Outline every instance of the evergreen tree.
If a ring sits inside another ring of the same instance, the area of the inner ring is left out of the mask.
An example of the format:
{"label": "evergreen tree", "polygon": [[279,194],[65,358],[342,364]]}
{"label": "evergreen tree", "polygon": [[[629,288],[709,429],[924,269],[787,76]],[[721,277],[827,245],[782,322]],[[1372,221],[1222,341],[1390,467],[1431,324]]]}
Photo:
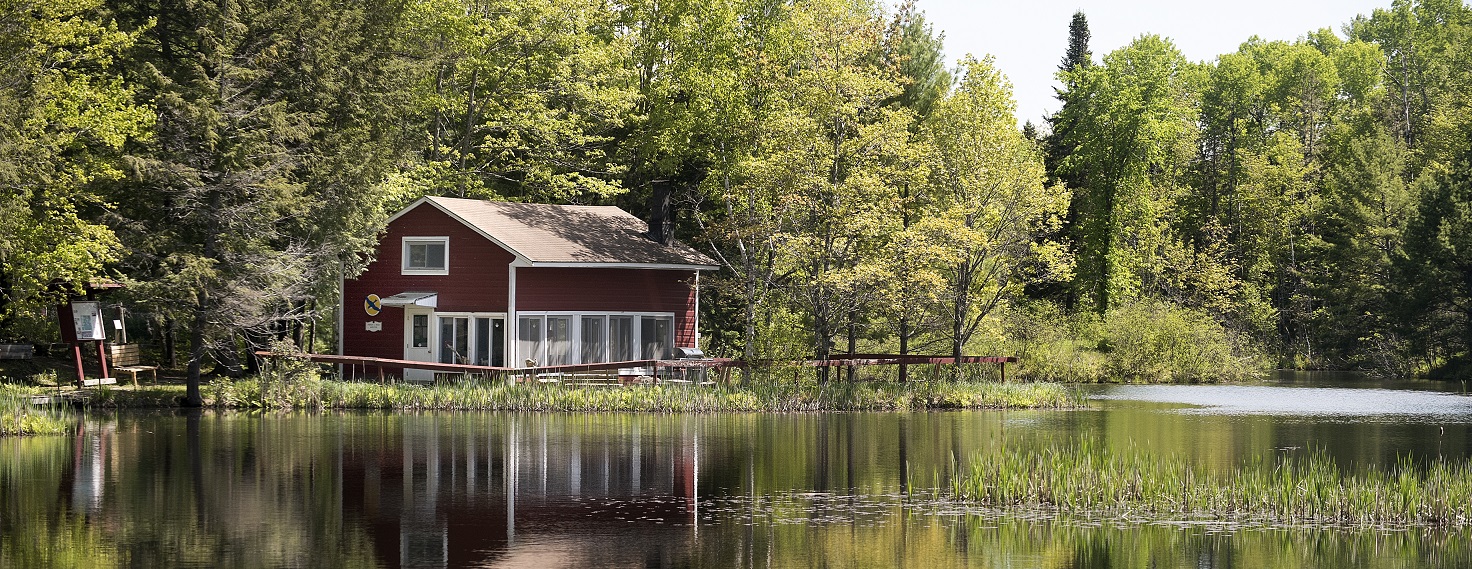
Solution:
{"label": "evergreen tree", "polygon": [[[1440,171],[1424,180],[1416,212],[1407,229],[1406,254],[1400,258],[1399,288],[1410,292],[1402,306],[1401,318],[1408,337],[1416,339],[1409,346],[1412,354],[1424,354],[1428,371],[1437,376],[1465,379],[1472,376],[1472,230],[1472,151],[1464,150],[1447,171]],[[1465,139],[1464,148],[1472,148],[1472,139]]]}
{"label": "evergreen tree", "polygon": [[189,344],[187,404],[200,405],[199,385],[206,359],[214,359],[233,375],[255,361],[248,353],[242,366],[238,352],[264,347],[270,338],[287,336],[286,322],[313,317],[311,299],[333,293],[338,276],[352,276],[373,243],[387,201],[373,187],[394,159],[395,87],[391,39],[401,11],[390,4],[370,4],[347,8],[326,2],[274,3],[249,0],[179,5],[118,0],[118,14],[138,25],[155,22],[131,56],[132,79],[140,86],[140,99],[152,101],[158,119],[157,135],[134,149],[140,156],[128,187],[118,187],[120,224],[130,255],[124,265],[137,280],[134,293],[174,312],[188,323]]}
{"label": "evergreen tree", "polygon": [[[1046,237],[1060,241],[1076,251],[1081,238],[1079,234],[1080,210],[1088,175],[1081,169],[1065,170],[1061,165],[1077,148],[1080,143],[1075,131],[1082,117],[1088,113],[1087,102],[1080,90],[1084,88],[1074,80],[1078,77],[1074,72],[1091,67],[1093,63],[1089,44],[1091,35],[1086,16],[1081,10],[1072,16],[1069,28],[1068,47],[1055,75],[1064,87],[1055,89],[1055,97],[1062,106],[1048,118],[1049,133],[1042,141],[1045,166],[1050,184],[1060,183],[1074,192],[1064,223],[1056,234]],[[1076,296],[1074,289],[1046,283],[1034,293],[1046,297],[1060,297],[1068,307],[1072,307]]]}
{"label": "evergreen tree", "polygon": [[897,74],[903,90],[893,101],[914,111],[917,116],[923,119],[929,115],[935,103],[950,90],[952,79],[944,60],[944,34],[936,34],[922,11],[917,9],[915,0],[905,0],[898,8],[886,32],[883,49],[885,61]]}
{"label": "evergreen tree", "polygon": [[1082,66],[1092,65],[1092,55],[1090,48],[1091,33],[1088,26],[1086,15],[1081,11],[1077,11],[1073,14],[1070,24],[1068,46],[1064,56],[1058,68],[1060,72],[1066,72]]}

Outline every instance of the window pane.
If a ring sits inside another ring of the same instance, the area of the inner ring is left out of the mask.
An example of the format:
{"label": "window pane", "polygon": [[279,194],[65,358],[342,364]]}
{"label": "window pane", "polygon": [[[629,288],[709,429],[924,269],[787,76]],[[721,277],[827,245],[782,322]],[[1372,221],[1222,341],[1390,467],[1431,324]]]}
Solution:
{"label": "window pane", "polygon": [[464,364],[468,362],[469,338],[469,319],[462,317],[441,317],[440,350],[439,363]]}
{"label": "window pane", "polygon": [[565,365],[570,363],[572,343],[571,332],[571,318],[567,316],[547,316],[546,321],[547,338],[546,353],[546,365]]}
{"label": "window pane", "polygon": [[581,363],[601,363],[605,361],[607,350],[605,339],[606,329],[603,316],[584,316],[581,320]]}
{"label": "window pane", "polygon": [[428,329],[429,315],[418,314],[413,316],[412,327],[412,347],[421,348],[429,348]]}
{"label": "window pane", "polygon": [[542,327],[542,317],[537,316],[533,317],[523,317],[518,319],[518,337],[517,356],[524,361],[517,362],[525,364],[529,361],[533,367],[541,361],[543,336]]}
{"label": "window pane", "polygon": [[609,321],[609,333],[610,357],[611,361],[631,361],[636,359],[636,355],[633,324],[633,318],[624,316],[610,316]]}
{"label": "window pane", "polygon": [[422,244],[411,244],[408,245],[408,256],[407,267],[413,269],[425,268],[426,264],[426,245]]}
{"label": "window pane", "polygon": [[441,269],[445,268],[445,250],[446,248],[444,243],[431,243],[426,245],[425,263],[425,267],[431,269]]}
{"label": "window pane", "polygon": [[506,344],[505,332],[504,327],[505,320],[500,318],[494,318],[491,324],[491,352],[490,365],[499,367],[507,365],[505,354]]}
{"label": "window pane", "polygon": [[641,318],[641,339],[643,346],[642,355],[643,359],[668,359],[672,357],[672,319],[668,317],[653,317],[647,316]]}
{"label": "window pane", "polygon": [[441,363],[454,363],[452,349],[452,344],[454,333],[453,319],[441,317],[439,320],[441,329],[439,335],[440,344],[438,361]]}
{"label": "window pane", "polygon": [[475,348],[474,365],[490,365],[491,318],[475,318]]}
{"label": "window pane", "polygon": [[454,343],[452,347],[455,353],[455,363],[464,364],[469,363],[470,347],[469,343],[470,335],[469,318],[455,318],[455,330]]}

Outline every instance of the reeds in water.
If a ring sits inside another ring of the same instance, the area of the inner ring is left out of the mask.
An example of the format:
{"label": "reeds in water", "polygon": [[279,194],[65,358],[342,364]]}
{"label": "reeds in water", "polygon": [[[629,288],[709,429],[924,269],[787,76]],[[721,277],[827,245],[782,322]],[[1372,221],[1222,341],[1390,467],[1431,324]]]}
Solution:
{"label": "reeds in water", "polygon": [[1087,443],[1075,448],[1050,447],[1037,451],[1006,449],[975,457],[951,483],[951,491],[961,500],[988,507],[1049,512],[1064,516],[1172,520],[1214,520],[1247,524],[1376,527],[1472,527],[1472,460],[1440,460],[1420,465],[1404,457],[1392,467],[1371,468],[1358,472],[1342,469],[1323,453],[1254,460],[1235,468],[1215,471],[1176,457],[1160,457],[1144,451],[1107,452]]}
{"label": "reeds in water", "polygon": [[36,405],[32,403],[32,390],[24,387],[10,384],[0,384],[0,436],[14,436],[60,434],[67,432],[72,424],[67,418],[71,410],[55,404]]}
{"label": "reeds in water", "polygon": [[686,386],[576,387],[556,385],[516,384],[488,381],[468,381],[425,386],[397,383],[386,384],[350,382],[309,378],[285,382],[258,378],[234,381],[218,380],[203,389],[207,405],[230,408],[312,409],[408,409],[619,412],[748,412],[883,411],[940,408],[1061,408],[1081,405],[1083,398],[1077,390],[1053,384],[946,383],[832,383],[827,385],[759,382],[749,386]]}

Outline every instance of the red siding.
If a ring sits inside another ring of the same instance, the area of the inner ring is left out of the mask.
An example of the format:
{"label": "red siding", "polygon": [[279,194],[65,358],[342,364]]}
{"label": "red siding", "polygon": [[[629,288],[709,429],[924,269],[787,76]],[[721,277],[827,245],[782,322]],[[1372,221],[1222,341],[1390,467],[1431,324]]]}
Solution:
{"label": "red siding", "polygon": [[[406,291],[438,292],[437,312],[507,312],[508,268],[515,256],[427,203],[395,219],[381,238],[376,260],[357,279],[344,282],[343,353],[349,355],[397,358],[403,357],[404,317],[402,308],[384,308],[377,317],[369,317],[363,309],[364,298],[371,293],[383,298]],[[693,346],[696,332],[694,272],[682,270],[523,268],[517,268],[517,311],[667,312],[676,314],[676,346]],[[401,275],[402,238],[408,236],[449,236],[449,275]],[[381,332],[367,332],[364,325],[369,321],[382,322]]]}
{"label": "red siding", "polygon": [[[423,204],[392,222],[381,238],[377,258],[358,279],[344,282],[344,354],[351,355],[398,358],[403,357],[403,309],[386,307],[378,317],[369,317],[363,309],[363,301],[369,293],[385,297],[408,291],[429,291],[438,293],[438,312],[505,312],[507,303],[508,265],[515,259],[512,254],[429,204]],[[401,275],[402,238],[408,236],[449,236],[449,275]],[[381,332],[367,332],[364,324],[370,320],[383,322]]]}
{"label": "red siding", "polygon": [[694,271],[630,269],[562,268],[517,268],[517,311],[540,311],[673,312],[676,318],[676,346],[692,346],[695,338],[695,307]]}

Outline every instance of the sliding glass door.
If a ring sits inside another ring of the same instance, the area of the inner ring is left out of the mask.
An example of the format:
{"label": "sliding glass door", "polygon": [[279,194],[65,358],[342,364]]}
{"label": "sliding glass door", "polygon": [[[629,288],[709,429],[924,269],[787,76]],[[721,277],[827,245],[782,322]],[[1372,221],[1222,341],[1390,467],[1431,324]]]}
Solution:
{"label": "sliding glass door", "polygon": [[442,363],[493,366],[505,366],[505,327],[503,318],[471,315],[472,316],[439,316],[438,361]]}
{"label": "sliding glass door", "polygon": [[533,361],[542,366],[666,359],[673,356],[675,316],[668,314],[568,313],[522,314],[517,317],[516,356],[518,366]]}

